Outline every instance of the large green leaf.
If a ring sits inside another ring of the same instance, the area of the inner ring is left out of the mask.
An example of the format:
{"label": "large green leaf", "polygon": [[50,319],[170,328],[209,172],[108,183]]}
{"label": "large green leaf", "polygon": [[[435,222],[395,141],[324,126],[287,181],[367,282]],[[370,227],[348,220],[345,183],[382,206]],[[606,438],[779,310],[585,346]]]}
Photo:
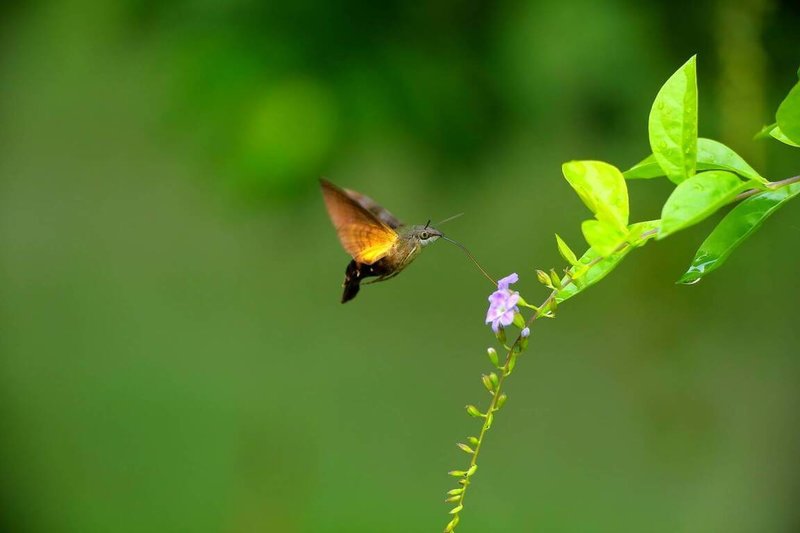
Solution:
{"label": "large green leaf", "polygon": [[629,210],[627,186],[621,172],[615,166],[599,161],[573,161],[562,164],[562,172],[567,180],[585,204],[598,220],[609,223],[622,231],[626,231],[629,214]]}
{"label": "large green leaf", "polygon": [[696,175],[678,185],[667,200],[662,210],[662,224],[657,238],[661,239],[675,232],[697,223],[713,213],[734,199],[736,195],[748,188],[749,184],[739,179],[735,174],[724,171],[707,171]]}
{"label": "large green leaf", "polygon": [[791,199],[800,194],[800,184],[793,184],[774,191],[762,192],[743,201],[727,214],[702,244],[695,255],[691,265],[685,274],[680,278],[679,283],[690,284],[695,283],[721,266],[733,251],[762,225],[769,216]]}
{"label": "large green leaf", "polygon": [[697,108],[696,59],[694,55],[681,68],[677,70],[661,88],[652,106],[649,118],[649,138],[652,151],[657,161],[669,179],[677,184],[694,175],[696,166],[698,121]]}
{"label": "large green leaf", "polygon": [[[745,178],[767,183],[766,179],[759,175],[745,160],[729,147],[715,140],[700,137],[697,142],[697,152],[696,169],[701,170],[726,170],[737,174]],[[666,175],[652,154],[622,174],[628,179],[648,179]]]}
{"label": "large green leaf", "polygon": [[800,83],[797,83],[791,90],[787,96],[780,105],[777,111],[776,116],[777,123],[780,130],[786,137],[796,144],[800,143]]}
{"label": "large green leaf", "polygon": [[[556,299],[559,303],[568,299],[598,282],[612,271],[632,249],[643,245],[656,235],[655,231],[660,223],[659,219],[632,224],[627,228],[630,245],[600,260],[580,276],[576,281],[566,284],[567,278],[562,279],[563,287],[558,293]],[[602,256],[595,248],[591,248],[578,260],[581,264],[588,265]],[[575,273],[574,266],[569,272]]]}

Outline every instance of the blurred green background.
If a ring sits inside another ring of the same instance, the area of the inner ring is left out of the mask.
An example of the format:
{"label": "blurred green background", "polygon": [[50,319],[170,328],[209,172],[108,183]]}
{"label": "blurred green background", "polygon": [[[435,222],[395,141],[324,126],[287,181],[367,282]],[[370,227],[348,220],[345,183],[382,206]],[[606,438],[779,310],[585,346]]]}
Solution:
{"label": "blurred green background", "polygon": [[[392,283],[369,286],[349,305],[338,304],[346,261],[324,210],[317,184],[319,175],[371,195],[410,223],[467,213],[443,229],[467,245],[495,276],[519,272],[520,289],[531,302],[544,298],[533,268],[561,267],[552,233],[582,249],[579,225],[588,213],[560,175],[560,163],[572,159],[604,159],[626,168],[648,154],[646,115],[659,86],[693,53],[699,53],[701,134],[730,144],[772,180],[800,173],[800,153],[776,142],[751,140],[795,81],[800,57],[800,7],[795,1],[607,1],[384,2],[79,0],[3,2],[0,12],[0,530],[18,532],[438,532],[446,521],[447,471],[467,464],[454,443],[477,430],[462,408],[485,397],[478,376],[488,368],[484,350],[494,340],[483,322],[489,285],[453,246],[437,243]],[[509,384],[509,403],[492,428],[459,532],[787,532],[800,530],[800,363],[797,306],[800,289],[800,205],[788,205],[711,278],[693,287],[674,286],[713,220],[632,254],[608,279],[562,308],[558,320],[536,324],[532,345]],[[630,184],[633,219],[655,218],[671,186],[664,180]]]}

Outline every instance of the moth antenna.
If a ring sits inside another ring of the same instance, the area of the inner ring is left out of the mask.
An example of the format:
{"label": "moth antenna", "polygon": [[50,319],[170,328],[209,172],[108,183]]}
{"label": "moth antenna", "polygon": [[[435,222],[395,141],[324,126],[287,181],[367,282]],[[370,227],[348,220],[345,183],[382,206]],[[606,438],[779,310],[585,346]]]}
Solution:
{"label": "moth antenna", "polygon": [[436,224],[437,227],[447,222],[451,221],[460,217],[464,215],[464,213],[462,212],[449,217],[441,221]]}
{"label": "moth antenna", "polygon": [[440,236],[447,241],[452,243],[462,249],[468,257],[476,266],[485,277],[495,286],[497,286],[497,283],[484,269],[472,255],[466,247],[458,242],[444,235]]}

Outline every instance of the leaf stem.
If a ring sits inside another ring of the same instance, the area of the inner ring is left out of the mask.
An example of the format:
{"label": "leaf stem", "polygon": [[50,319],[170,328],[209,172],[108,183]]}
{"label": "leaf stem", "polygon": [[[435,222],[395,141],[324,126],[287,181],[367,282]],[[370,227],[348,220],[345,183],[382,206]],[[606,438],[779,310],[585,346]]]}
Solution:
{"label": "leaf stem", "polygon": [[[771,182],[767,184],[767,190],[776,190],[794,183],[800,182],[800,175],[792,177],[786,179],[775,182]],[[735,197],[734,202],[742,200],[764,191],[763,189],[751,189],[741,193]]]}

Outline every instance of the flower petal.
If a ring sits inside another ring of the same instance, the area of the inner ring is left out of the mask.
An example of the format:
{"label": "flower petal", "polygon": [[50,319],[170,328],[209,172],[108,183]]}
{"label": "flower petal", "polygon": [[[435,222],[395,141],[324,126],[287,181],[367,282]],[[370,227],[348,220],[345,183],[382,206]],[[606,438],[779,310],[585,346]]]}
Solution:
{"label": "flower petal", "polygon": [[508,308],[515,308],[520,299],[520,294],[516,292],[512,292],[506,300],[505,305]]}
{"label": "flower petal", "polygon": [[503,326],[507,326],[512,324],[514,319],[515,314],[515,310],[508,310],[499,317],[501,318],[498,319]]}
{"label": "flower petal", "polygon": [[510,294],[511,293],[507,290],[498,290],[494,292],[489,296],[488,301],[493,305],[497,305],[501,303],[506,301]]}
{"label": "flower petal", "polygon": [[505,312],[505,308],[501,306],[493,306],[495,305],[489,307],[486,316],[486,324],[496,319],[500,316]]}
{"label": "flower petal", "polygon": [[508,289],[508,285],[518,282],[519,278],[518,273],[513,273],[499,280],[498,281],[498,289]]}

